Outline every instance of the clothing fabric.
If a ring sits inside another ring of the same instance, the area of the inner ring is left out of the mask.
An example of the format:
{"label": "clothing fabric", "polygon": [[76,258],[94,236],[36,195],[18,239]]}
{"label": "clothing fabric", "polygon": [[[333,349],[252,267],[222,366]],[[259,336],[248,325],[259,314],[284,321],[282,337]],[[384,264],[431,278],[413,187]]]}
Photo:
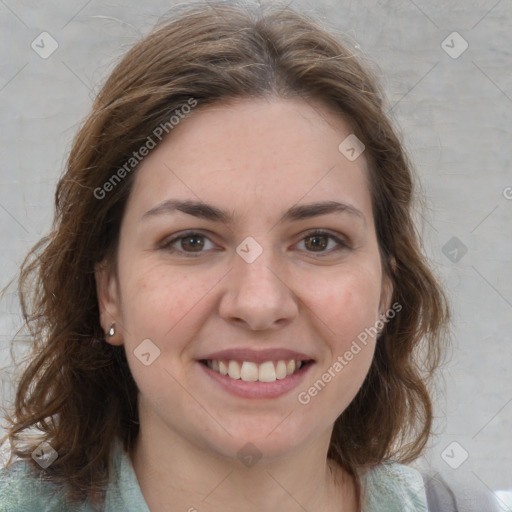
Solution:
{"label": "clothing fabric", "polygon": [[512,506],[507,506],[504,500],[498,499],[498,492],[488,492],[484,485],[478,487],[478,481],[474,479],[468,481],[467,475],[465,479],[460,479],[452,472],[443,475],[438,471],[432,470],[422,471],[422,476],[425,486],[429,512],[512,512]]}
{"label": "clothing fabric", "polygon": [[[412,468],[388,461],[362,475],[363,503],[363,512],[428,512],[425,489],[420,473]],[[91,504],[85,503],[72,508],[66,502],[64,492],[43,481],[40,474],[36,475],[25,461],[17,461],[11,467],[0,469],[0,512],[94,512],[98,511]],[[129,456],[124,450],[120,440],[115,441],[112,452],[112,473],[105,497],[103,512],[150,512],[140,488]]]}

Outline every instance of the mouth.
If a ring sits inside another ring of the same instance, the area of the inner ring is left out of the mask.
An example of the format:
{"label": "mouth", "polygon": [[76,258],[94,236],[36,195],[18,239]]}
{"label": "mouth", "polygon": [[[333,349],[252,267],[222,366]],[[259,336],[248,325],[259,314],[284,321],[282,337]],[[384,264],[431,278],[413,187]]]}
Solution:
{"label": "mouth", "polygon": [[213,384],[212,391],[220,390],[238,398],[257,400],[265,400],[274,399],[289,394],[304,382],[316,362],[311,359],[269,359],[261,358],[260,362],[234,359],[205,359],[197,360],[197,368],[202,370],[197,376],[202,375],[208,379],[205,383],[208,389]]}
{"label": "mouth", "polygon": [[218,374],[234,380],[240,380],[246,382],[256,382],[271,383],[280,380],[284,380],[304,371],[309,366],[313,363],[313,360],[288,359],[272,360],[266,361],[259,363],[252,361],[202,359],[199,362]]}
{"label": "mouth", "polygon": [[202,354],[196,359],[199,379],[206,376],[205,387],[215,393],[220,390],[234,396],[246,399],[274,399],[288,394],[304,382],[316,362],[310,354],[289,349],[285,347],[277,347],[257,350],[247,347],[238,347]]}

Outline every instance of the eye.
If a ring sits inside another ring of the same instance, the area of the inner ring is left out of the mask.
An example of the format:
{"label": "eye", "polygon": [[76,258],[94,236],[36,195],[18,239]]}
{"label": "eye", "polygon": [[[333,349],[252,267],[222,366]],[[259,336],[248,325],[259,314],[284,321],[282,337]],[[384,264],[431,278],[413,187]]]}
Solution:
{"label": "eye", "polygon": [[[200,256],[204,248],[209,244],[205,244],[205,240],[213,245],[211,241],[204,235],[200,233],[192,231],[181,233],[181,234],[165,241],[160,247],[172,253],[180,253],[185,255],[188,257],[195,257]],[[177,245],[181,248],[176,248],[175,245]]]}
{"label": "eye", "polygon": [[[313,252],[320,253],[321,256],[340,250],[349,248],[349,244],[337,236],[329,232],[321,230],[314,230],[307,233],[307,235],[302,239],[300,243],[304,242],[307,252]],[[330,250],[326,250],[329,246],[331,241],[332,242]]]}
{"label": "eye", "polygon": [[[159,247],[173,254],[180,254],[189,257],[198,257],[208,249],[213,249],[213,244],[207,236],[201,233],[194,231],[188,231],[177,235],[163,242]],[[321,256],[327,255],[333,252],[349,248],[349,244],[337,236],[327,231],[319,230],[312,230],[300,241],[306,248],[306,252],[312,252],[317,253]]]}

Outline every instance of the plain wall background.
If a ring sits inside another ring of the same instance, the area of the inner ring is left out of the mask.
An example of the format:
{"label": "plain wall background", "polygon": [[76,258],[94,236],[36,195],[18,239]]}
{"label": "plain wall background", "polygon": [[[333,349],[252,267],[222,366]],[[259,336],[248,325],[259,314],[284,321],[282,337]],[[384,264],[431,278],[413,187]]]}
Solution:
{"label": "plain wall background", "polygon": [[[439,433],[418,465],[429,466],[484,492],[512,487],[512,228],[511,124],[512,120],[512,5],[510,0],[437,1],[328,1],[308,2],[296,0],[291,5],[313,11],[351,39],[354,50],[372,60],[388,95],[390,114],[398,124],[430,208],[420,212],[418,228],[424,237],[425,249],[452,300],[454,352],[443,372],[446,392],[436,403],[436,429]],[[171,9],[174,2],[155,0],[142,4],[131,1],[24,1],[5,0],[0,3],[1,53],[0,102],[1,121],[0,212],[0,284],[2,288],[14,277],[27,250],[49,230],[53,214],[53,194],[74,134],[90,107],[96,92],[117,59]],[[9,343],[20,322],[14,287],[0,302],[0,365],[9,365]],[[51,48],[48,36],[39,36],[45,30],[59,43],[56,51],[44,60],[30,45],[45,37],[45,49]],[[2,371],[2,395],[4,403],[12,397],[11,369]],[[469,457],[455,470],[444,461],[449,460],[455,467],[466,451]]]}

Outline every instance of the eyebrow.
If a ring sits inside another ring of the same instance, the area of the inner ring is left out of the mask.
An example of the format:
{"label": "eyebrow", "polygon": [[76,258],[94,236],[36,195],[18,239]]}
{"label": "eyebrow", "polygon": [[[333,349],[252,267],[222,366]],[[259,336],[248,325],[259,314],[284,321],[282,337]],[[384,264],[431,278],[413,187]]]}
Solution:
{"label": "eyebrow", "polygon": [[[141,219],[142,220],[163,214],[169,214],[179,211],[189,215],[208,220],[228,224],[232,223],[234,216],[226,210],[222,210],[212,205],[200,201],[180,200],[166,200],[152,208],[144,214]],[[286,211],[279,221],[280,222],[305,220],[313,217],[335,213],[349,214],[361,220],[366,226],[366,220],[364,214],[359,210],[351,205],[335,201],[324,201],[301,205],[294,205]]]}

